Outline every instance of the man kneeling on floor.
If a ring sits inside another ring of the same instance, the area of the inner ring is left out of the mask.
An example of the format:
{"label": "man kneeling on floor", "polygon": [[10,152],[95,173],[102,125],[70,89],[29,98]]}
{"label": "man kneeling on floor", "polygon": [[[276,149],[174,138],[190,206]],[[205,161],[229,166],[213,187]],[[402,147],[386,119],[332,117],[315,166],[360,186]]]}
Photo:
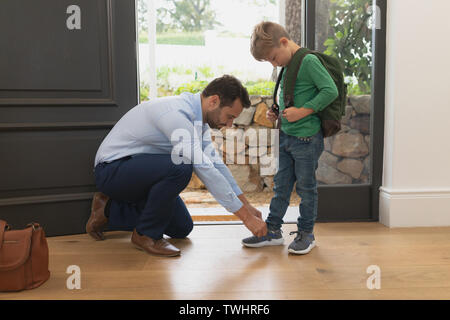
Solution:
{"label": "man kneeling on floor", "polygon": [[264,236],[267,232],[266,224],[261,218],[261,213],[248,202],[227,167],[214,149],[211,138],[210,128],[219,129],[225,126],[231,127],[234,119],[246,108],[250,106],[248,93],[239,80],[232,76],[226,75],[213,81],[199,94],[184,93],[179,96],[159,98],[139,104],[126,113],[117,123],[103,141],[97,152],[95,160],[95,179],[98,190],[93,199],[91,215],[86,226],[86,232],[96,240],[104,240],[103,230],[107,226],[112,230],[120,230],[133,231],[131,241],[137,248],[142,249],[151,254],[166,256],[176,256],[180,254],[180,250],[168,242],[163,235],[175,238],[185,238],[193,229],[193,221],[184,203],[179,195],[187,186],[194,171],[217,201],[230,212],[235,214],[255,236]]}

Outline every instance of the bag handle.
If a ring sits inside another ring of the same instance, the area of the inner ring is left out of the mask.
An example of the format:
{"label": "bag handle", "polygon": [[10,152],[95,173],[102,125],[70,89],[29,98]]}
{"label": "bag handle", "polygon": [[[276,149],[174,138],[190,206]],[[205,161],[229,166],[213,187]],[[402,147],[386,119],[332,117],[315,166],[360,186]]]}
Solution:
{"label": "bag handle", "polygon": [[35,231],[39,229],[40,228],[42,227],[37,223],[33,222],[30,223],[26,225],[28,226],[25,227],[32,227],[33,229],[33,231]]}
{"label": "bag handle", "polygon": [[1,220],[0,221],[0,249],[1,249],[3,242],[4,232],[5,230],[9,230],[10,228],[10,226],[5,222],[7,221]]}

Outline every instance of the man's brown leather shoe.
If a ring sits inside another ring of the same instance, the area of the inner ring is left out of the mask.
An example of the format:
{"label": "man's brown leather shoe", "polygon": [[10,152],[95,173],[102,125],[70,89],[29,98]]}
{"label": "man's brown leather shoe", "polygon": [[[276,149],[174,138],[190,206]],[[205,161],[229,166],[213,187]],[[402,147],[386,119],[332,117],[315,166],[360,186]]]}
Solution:
{"label": "man's brown leather shoe", "polygon": [[134,230],[131,239],[132,242],[138,249],[143,250],[150,254],[162,256],[171,257],[180,255],[181,251],[177,248],[171,244],[164,238],[157,240],[155,240],[147,236],[143,235],[139,235],[135,228]]}
{"label": "man's brown leather shoe", "polygon": [[104,194],[100,192],[96,192],[94,195],[91,208],[91,215],[86,225],[86,232],[92,237],[97,240],[104,240],[103,230],[106,225],[108,221],[107,217],[105,215],[105,207],[109,198],[109,197]]}

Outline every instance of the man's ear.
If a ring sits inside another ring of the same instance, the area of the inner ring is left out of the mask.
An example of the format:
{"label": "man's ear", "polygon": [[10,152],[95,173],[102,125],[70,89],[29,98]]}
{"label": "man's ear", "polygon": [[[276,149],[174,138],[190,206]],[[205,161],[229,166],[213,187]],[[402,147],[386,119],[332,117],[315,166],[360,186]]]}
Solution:
{"label": "man's ear", "polygon": [[218,95],[213,95],[208,98],[210,98],[209,105],[209,109],[212,110],[216,109],[220,104],[220,99]]}

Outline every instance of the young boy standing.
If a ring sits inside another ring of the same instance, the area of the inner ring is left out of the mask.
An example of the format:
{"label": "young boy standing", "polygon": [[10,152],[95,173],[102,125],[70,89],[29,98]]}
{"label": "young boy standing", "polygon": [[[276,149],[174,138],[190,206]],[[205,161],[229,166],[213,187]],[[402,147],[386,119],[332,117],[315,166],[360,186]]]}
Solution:
{"label": "young boy standing", "polygon": [[[289,252],[296,254],[307,254],[315,245],[313,230],[317,215],[318,199],[317,184],[315,174],[318,165],[318,161],[324,149],[324,143],[320,119],[317,112],[322,110],[338,97],[338,90],[333,80],[318,58],[314,54],[309,54],[304,57],[297,76],[294,91],[294,106],[286,107],[284,101],[284,81],[285,71],[281,80],[279,101],[281,118],[281,126],[279,134],[279,169],[274,178],[274,196],[271,201],[269,214],[266,220],[268,232],[264,237],[253,236],[242,240],[243,245],[250,247],[259,247],[271,245],[280,245],[284,242],[281,230],[284,216],[289,205],[291,193],[295,182],[297,194],[301,197],[300,210],[300,215],[297,222],[298,230],[290,234],[298,234],[288,248]],[[268,61],[275,67],[289,67],[290,60],[301,47],[290,39],[289,35],[281,25],[271,22],[262,22],[255,26],[251,39],[251,53],[257,61]],[[277,117],[272,110],[268,110],[266,115],[269,120],[276,121]]]}

